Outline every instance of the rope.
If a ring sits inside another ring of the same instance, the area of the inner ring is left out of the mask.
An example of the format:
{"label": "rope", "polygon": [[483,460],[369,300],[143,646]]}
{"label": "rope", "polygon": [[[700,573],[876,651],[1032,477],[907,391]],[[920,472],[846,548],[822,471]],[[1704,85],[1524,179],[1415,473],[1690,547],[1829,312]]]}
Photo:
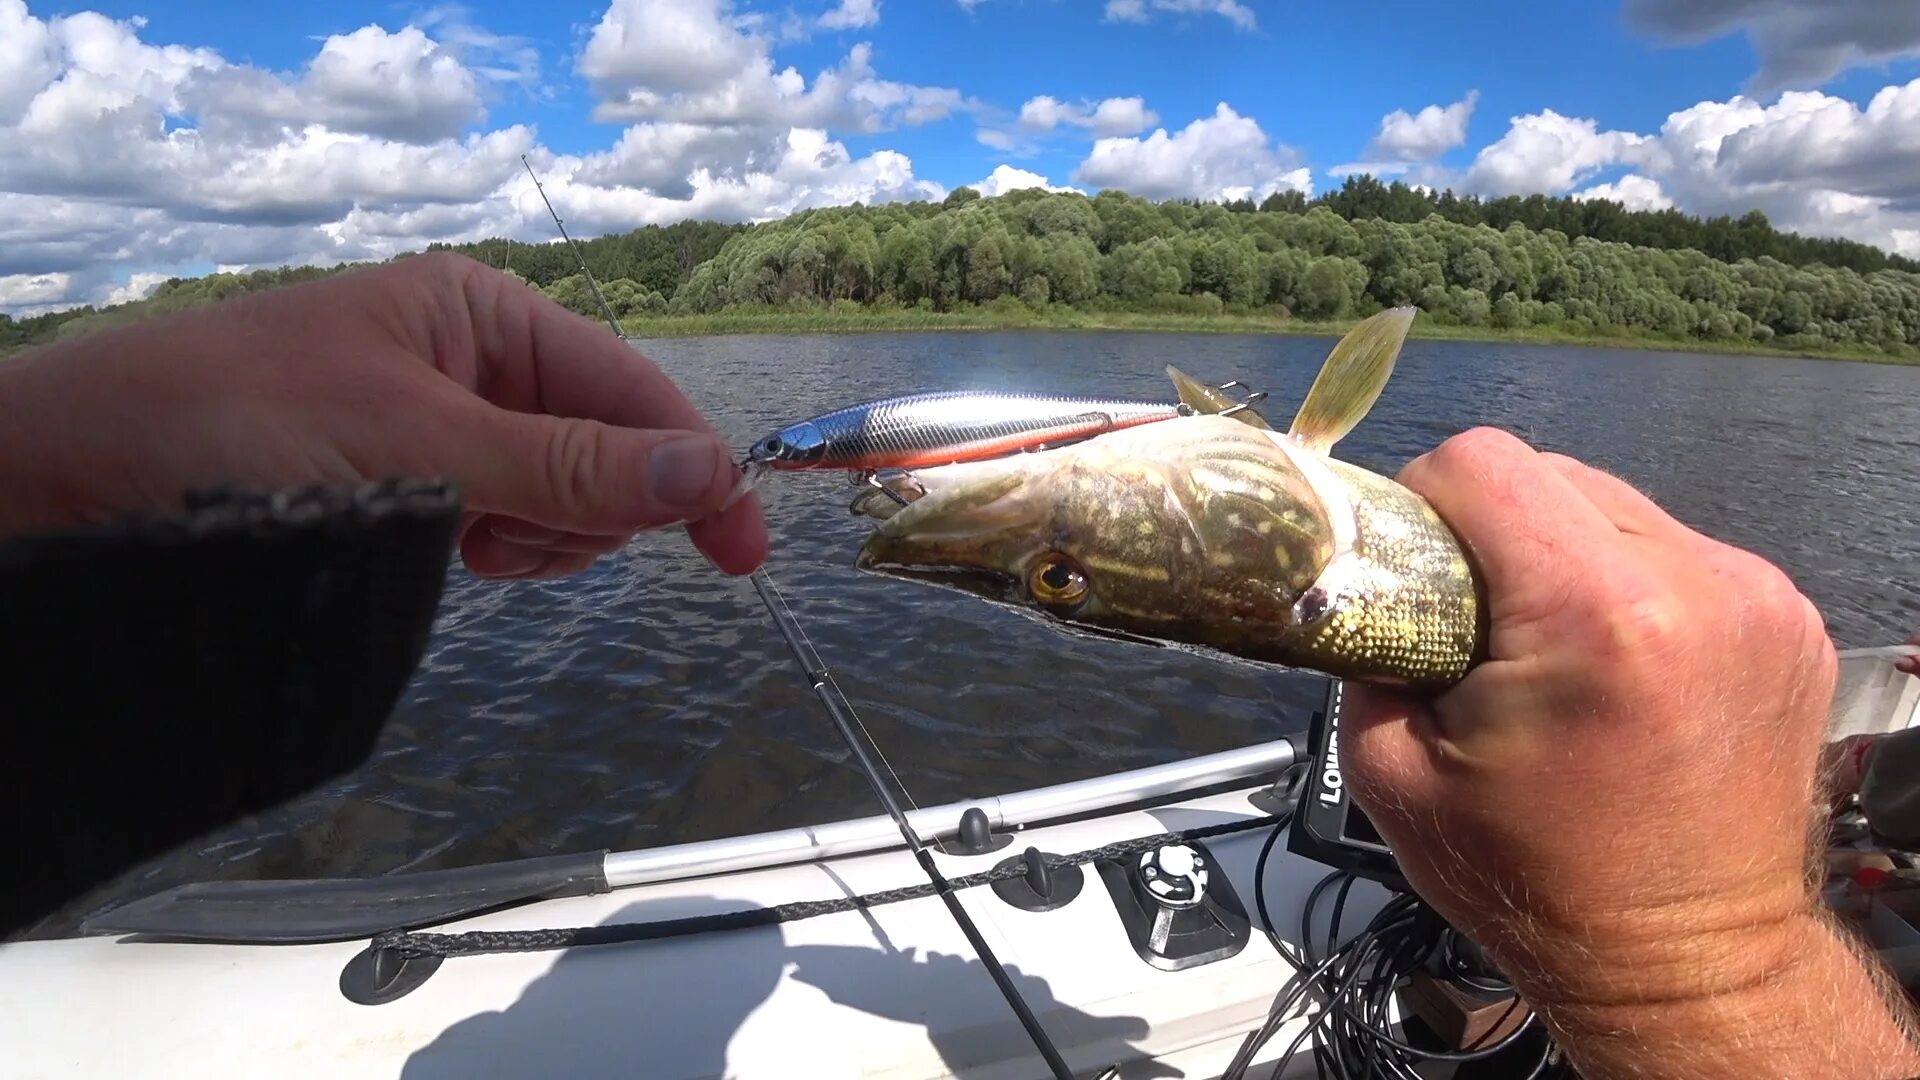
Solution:
{"label": "rope", "polygon": [[[616,944],[766,926],[934,896],[938,890],[929,883],[828,900],[803,901],[722,913],[647,922],[527,931],[473,931],[455,934],[391,931],[375,936],[370,945],[375,950],[387,950],[403,959],[554,950],[593,945]],[[1135,838],[1063,856],[1045,855],[1042,860],[1050,870],[1137,854],[1163,846],[1285,824],[1291,815],[1284,814]],[[1028,872],[1023,861],[947,880],[955,891],[1022,877]]]}

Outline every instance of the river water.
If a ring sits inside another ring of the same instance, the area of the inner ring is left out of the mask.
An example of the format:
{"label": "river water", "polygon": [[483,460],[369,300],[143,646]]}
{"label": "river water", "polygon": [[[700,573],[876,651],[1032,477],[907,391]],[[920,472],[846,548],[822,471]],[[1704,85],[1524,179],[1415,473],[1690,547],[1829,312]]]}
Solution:
{"label": "river water", "polygon": [[[630,849],[866,815],[878,811],[746,581],[713,572],[677,534],[645,537],[580,577],[555,583],[476,582],[454,567],[432,648],[372,761],[349,777],[131,873],[88,909],[194,879],[368,875],[599,848]],[[1920,368],[1594,349],[1411,341],[1379,405],[1338,449],[1344,459],[1386,473],[1467,426],[1493,424],[1626,477],[1690,525],[1779,562],[1822,609],[1841,648],[1888,644],[1920,628]],[[861,575],[850,566],[862,534],[844,477],[775,477],[760,488],[776,540],[769,568],[913,798],[923,804],[1049,784],[1241,746],[1302,729],[1324,685],[1316,677],[1060,634],[1035,621],[955,594]],[[1237,378],[1271,392],[1268,416],[1283,423],[1313,378],[1330,338],[1021,332],[681,339],[639,343],[738,445],[793,419],[876,396],[948,388],[1026,389],[1168,398],[1167,363],[1216,382]]]}

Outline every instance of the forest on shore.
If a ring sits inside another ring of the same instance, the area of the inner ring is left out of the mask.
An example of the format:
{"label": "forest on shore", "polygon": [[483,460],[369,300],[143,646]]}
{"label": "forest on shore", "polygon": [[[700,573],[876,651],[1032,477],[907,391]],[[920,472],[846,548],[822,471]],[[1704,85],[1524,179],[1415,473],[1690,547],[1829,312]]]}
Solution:
{"label": "forest on shore", "polygon": [[[1265,330],[1326,328],[1385,307],[1412,304],[1423,312],[1417,332],[1440,336],[1538,339],[1920,360],[1920,263],[1860,243],[1780,232],[1761,214],[1700,219],[1674,211],[1631,211],[1615,202],[1536,196],[1484,200],[1355,177],[1317,198],[1283,192],[1260,202],[1149,201],[1110,190],[1094,196],[1031,189],[989,198],[963,187],[940,201],[822,208],[751,226],[689,221],[581,241],[578,246],[609,307],[630,335],[754,329],[972,328],[1005,325]],[[0,352],[346,269],[296,267],[166,281],[141,302],[0,321]],[[568,246],[495,240],[447,246],[524,279],[572,310],[599,317],[600,305]]]}

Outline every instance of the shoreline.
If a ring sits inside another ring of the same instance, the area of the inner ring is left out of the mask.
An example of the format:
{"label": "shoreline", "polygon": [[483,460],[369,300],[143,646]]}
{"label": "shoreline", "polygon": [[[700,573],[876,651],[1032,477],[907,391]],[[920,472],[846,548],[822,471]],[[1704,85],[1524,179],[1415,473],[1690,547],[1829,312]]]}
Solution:
{"label": "shoreline", "polygon": [[[1195,315],[1175,313],[1085,311],[1076,309],[998,310],[985,308],[945,313],[915,310],[835,311],[745,311],[695,315],[638,316],[620,320],[624,336],[637,340],[751,334],[843,334],[891,332],[1094,331],[1278,335],[1338,337],[1352,327],[1354,321],[1311,321],[1250,314]],[[1438,325],[1422,318],[1409,334],[1413,340],[1446,340],[1504,344],[1551,345],[1740,356],[1847,361],[1909,366],[1920,366],[1920,350],[1899,356],[1872,349],[1837,346],[1817,348],[1783,348],[1758,343],[1627,335],[1579,335],[1538,328],[1507,330],[1490,327]]]}

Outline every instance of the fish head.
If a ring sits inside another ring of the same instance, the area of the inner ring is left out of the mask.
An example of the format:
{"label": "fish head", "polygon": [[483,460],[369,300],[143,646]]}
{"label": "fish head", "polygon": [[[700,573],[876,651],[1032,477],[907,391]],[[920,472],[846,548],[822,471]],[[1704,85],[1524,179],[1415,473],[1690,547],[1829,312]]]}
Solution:
{"label": "fish head", "polygon": [[750,462],[776,469],[794,469],[805,468],[817,463],[824,457],[827,447],[827,440],[818,426],[811,422],[801,422],[781,429],[758,440],[747,453]]}
{"label": "fish head", "polygon": [[855,565],[871,573],[947,586],[1085,630],[1242,653],[1290,626],[1294,604],[1310,589],[1335,552],[1335,532],[1315,490],[1269,433],[1224,416],[1192,416],[1120,431],[1061,448],[915,472],[924,494],[883,521],[864,543]]}

